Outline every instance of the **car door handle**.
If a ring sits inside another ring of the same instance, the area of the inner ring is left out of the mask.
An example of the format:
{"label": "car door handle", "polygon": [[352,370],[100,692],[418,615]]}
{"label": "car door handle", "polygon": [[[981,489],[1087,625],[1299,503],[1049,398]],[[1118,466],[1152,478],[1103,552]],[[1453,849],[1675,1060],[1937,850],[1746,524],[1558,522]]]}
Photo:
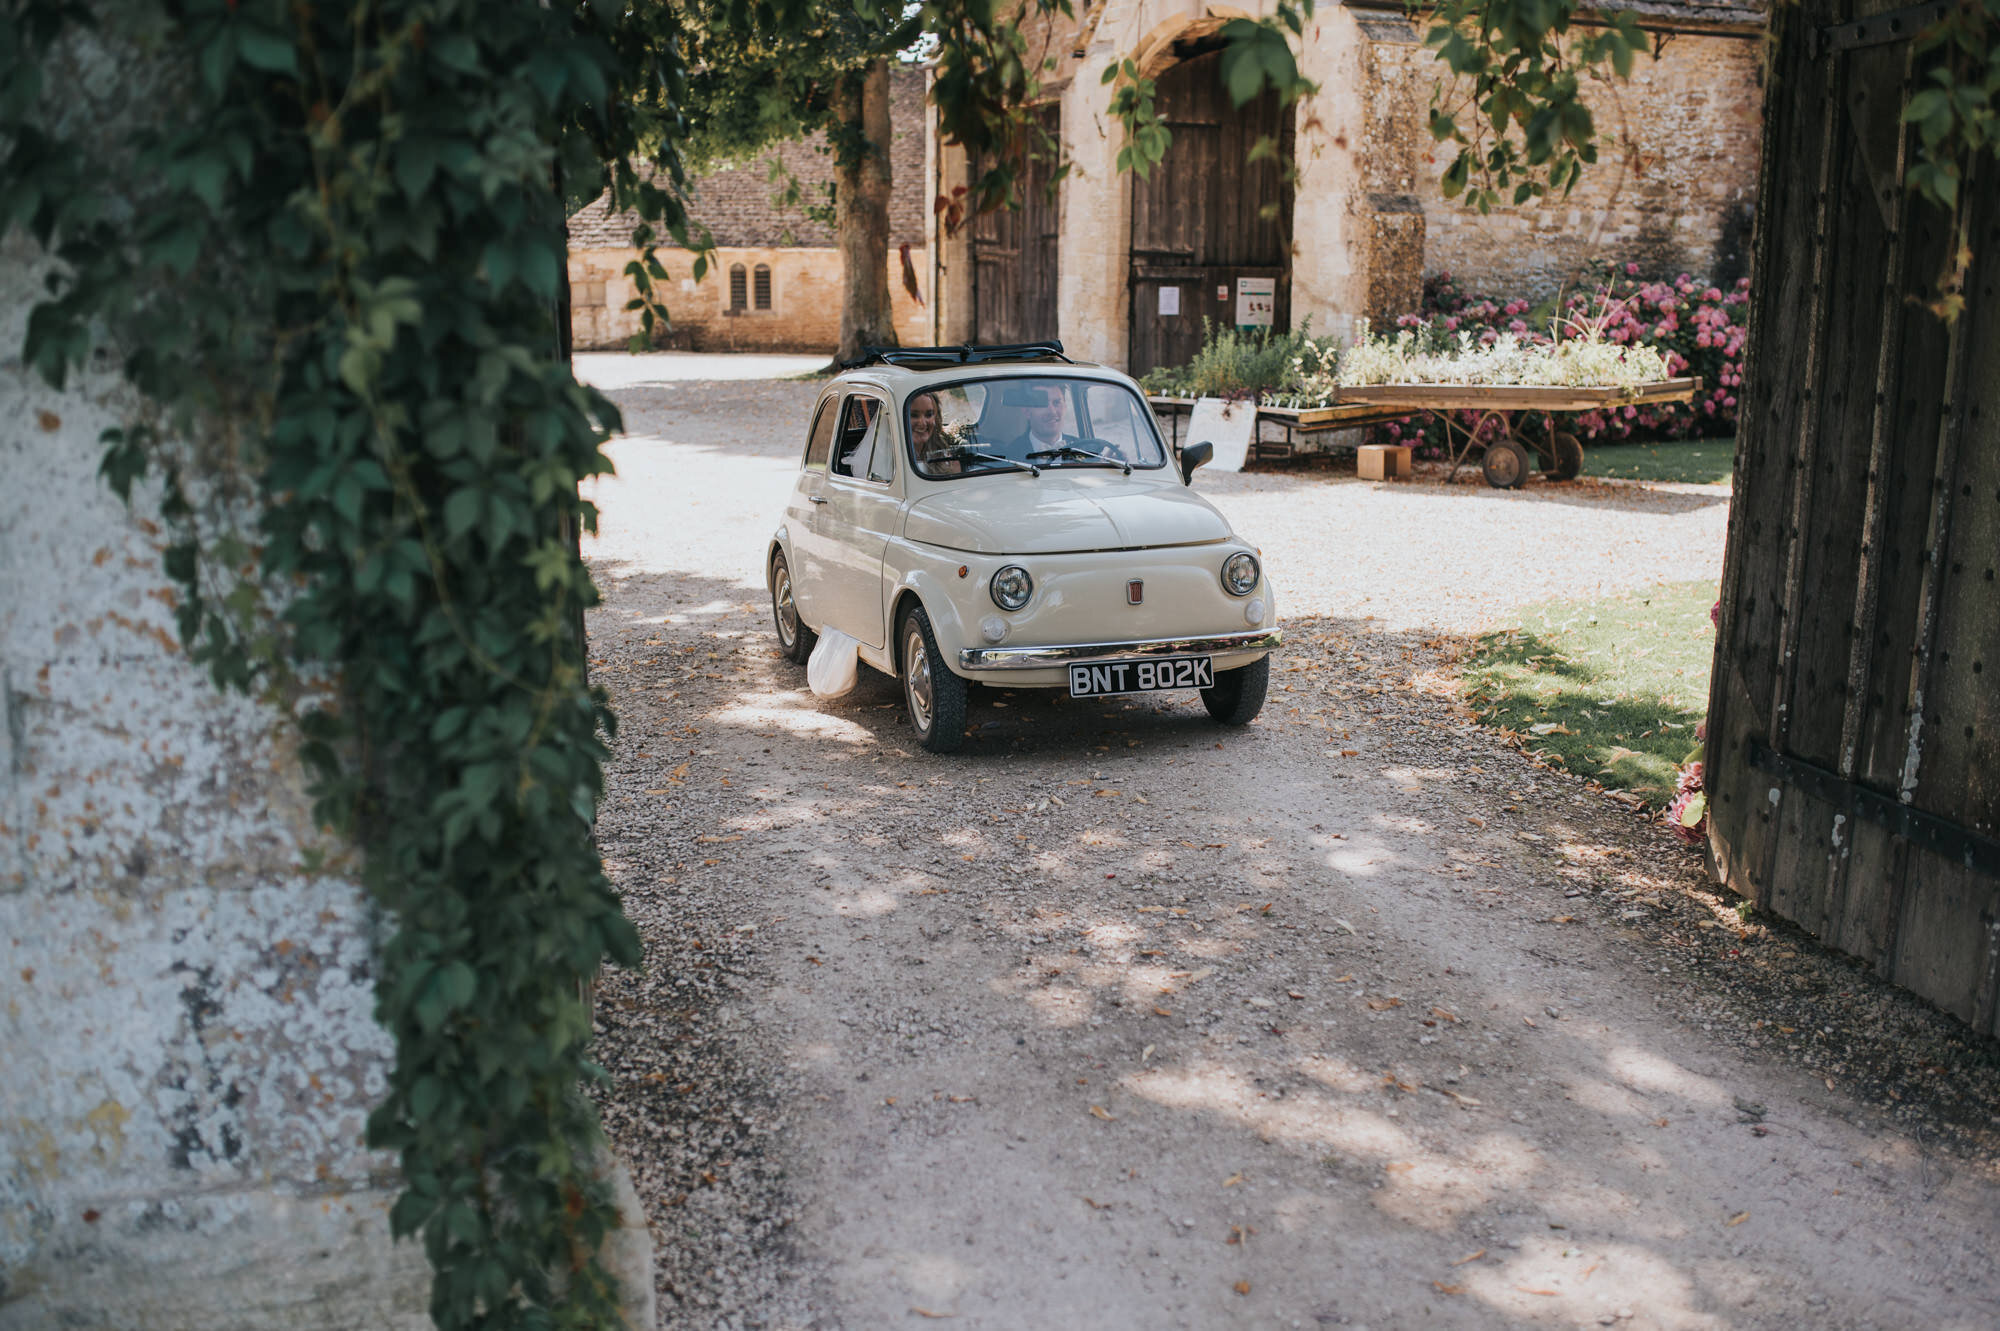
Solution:
{"label": "car door handle", "polygon": [[826,497],[818,495],[809,496],[811,502],[815,504],[824,504],[828,502]]}

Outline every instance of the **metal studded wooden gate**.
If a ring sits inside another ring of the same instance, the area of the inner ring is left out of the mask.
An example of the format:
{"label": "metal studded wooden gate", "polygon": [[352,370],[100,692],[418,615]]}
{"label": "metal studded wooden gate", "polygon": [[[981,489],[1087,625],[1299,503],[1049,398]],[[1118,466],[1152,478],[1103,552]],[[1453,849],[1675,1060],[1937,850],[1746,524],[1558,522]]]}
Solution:
{"label": "metal studded wooden gate", "polygon": [[1184,365],[1202,346],[1204,317],[1224,326],[1233,325],[1237,284],[1242,278],[1269,279],[1276,285],[1276,328],[1289,328],[1289,234],[1292,199],[1278,162],[1270,153],[1249,161],[1258,142],[1268,139],[1288,158],[1292,150],[1292,118],[1271,92],[1239,108],[1232,105],[1219,79],[1219,51],[1182,59],[1157,76],[1156,105],[1172,136],[1167,155],[1145,179],[1133,179],[1128,370],[1136,376],[1160,365]]}
{"label": "metal studded wooden gate", "polygon": [[1926,71],[1909,42],[1943,7],[1892,10],[1837,0],[1773,7],[1777,45],[1767,96],[1748,368],[1711,699],[1707,771],[1714,859],[1729,885],[1983,1030],[2000,1034],[2000,514],[2000,172],[1977,163],[1959,203],[1974,256],[1965,315],[1948,325],[1924,305],[1948,261],[1950,218],[1903,188],[1913,134],[1900,116]]}
{"label": "metal studded wooden gate", "polygon": [[[985,344],[1008,344],[1056,338],[1059,334],[1057,312],[1059,257],[1059,209],[1050,185],[1051,163],[1038,158],[1030,160],[1020,185],[1020,208],[998,209],[977,215],[972,224],[973,288],[973,342]],[[1051,104],[1036,111],[1044,129],[1054,137],[1060,134],[1059,104]]]}

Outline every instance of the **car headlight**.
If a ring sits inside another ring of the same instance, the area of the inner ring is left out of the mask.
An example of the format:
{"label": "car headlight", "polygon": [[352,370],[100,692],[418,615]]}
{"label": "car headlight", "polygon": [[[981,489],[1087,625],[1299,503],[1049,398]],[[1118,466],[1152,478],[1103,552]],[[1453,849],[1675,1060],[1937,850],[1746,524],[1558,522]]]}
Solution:
{"label": "car headlight", "polygon": [[1033,592],[1033,580],[1027,570],[1019,566],[1009,566],[999,569],[993,576],[989,585],[990,595],[994,602],[1004,610],[1017,611],[1027,604]]}
{"label": "car headlight", "polygon": [[1248,596],[1258,586],[1261,570],[1255,555],[1246,551],[1233,554],[1222,567],[1221,578],[1224,587],[1231,595]]}

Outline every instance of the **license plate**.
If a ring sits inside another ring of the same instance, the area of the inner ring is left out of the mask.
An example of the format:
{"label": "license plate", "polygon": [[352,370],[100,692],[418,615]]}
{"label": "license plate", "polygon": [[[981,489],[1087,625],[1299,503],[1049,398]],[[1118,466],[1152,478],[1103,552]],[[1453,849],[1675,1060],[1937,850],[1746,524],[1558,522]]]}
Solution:
{"label": "license plate", "polygon": [[1151,660],[1120,661],[1069,666],[1069,692],[1072,697],[1089,697],[1195,688],[1204,689],[1215,687],[1211,657],[1182,657]]}

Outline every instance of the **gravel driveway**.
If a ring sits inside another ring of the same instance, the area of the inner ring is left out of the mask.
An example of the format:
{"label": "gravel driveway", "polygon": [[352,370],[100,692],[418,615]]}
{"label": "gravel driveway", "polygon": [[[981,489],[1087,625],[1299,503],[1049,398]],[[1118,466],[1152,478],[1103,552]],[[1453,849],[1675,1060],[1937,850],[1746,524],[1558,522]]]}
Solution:
{"label": "gravel driveway", "polygon": [[617,478],[597,486],[602,530],[586,548],[607,600],[591,617],[593,670],[622,717],[599,835],[608,866],[648,944],[647,972],[606,976],[598,1012],[607,1127],[636,1176],[656,1237],[663,1327],[878,1328],[949,1317],[969,1327],[1992,1327],[2000,1322],[2000,1063],[1993,1046],[1785,928],[1743,923],[1661,829],[1493,741],[1455,703],[1451,660],[1462,636],[1527,601],[1718,573],[1726,493],[1632,486],[1373,485],[1324,471],[1198,476],[1196,484],[1264,549],[1289,637],[1264,717],[1247,731],[1219,732],[1190,697],[1081,703],[1025,691],[976,704],[966,752],[938,759],[911,744],[893,682],[872,673],[844,700],[815,700],[774,648],[760,566],[817,384],[644,380],[626,371]]}

